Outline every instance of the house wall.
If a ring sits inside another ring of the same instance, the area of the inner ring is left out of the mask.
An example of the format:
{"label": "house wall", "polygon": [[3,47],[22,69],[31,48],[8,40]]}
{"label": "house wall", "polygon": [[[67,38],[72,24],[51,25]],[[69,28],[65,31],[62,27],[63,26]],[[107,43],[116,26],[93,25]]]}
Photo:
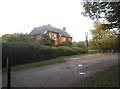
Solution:
{"label": "house wall", "polygon": [[55,33],[49,32],[49,34],[50,38],[54,40],[55,41],[55,45],[58,45],[59,41],[59,37],[57,33]]}
{"label": "house wall", "polygon": [[60,37],[59,39],[61,44],[61,42],[65,42],[67,39],[68,38],[69,41],[72,42],[72,38],[65,37]]}
{"label": "house wall", "polygon": [[[57,45],[62,42],[65,42],[67,38],[68,37],[63,37],[56,33],[50,32],[48,33],[47,33],[51,39],[53,39],[55,41],[55,45]],[[42,39],[42,35],[37,35],[36,38],[36,40],[41,40]],[[72,38],[68,38],[69,41],[72,42]]]}
{"label": "house wall", "polygon": [[61,44],[61,42],[65,42],[67,38],[65,37],[61,37],[61,35],[59,39]]}
{"label": "house wall", "polygon": [[37,35],[36,38],[36,40],[41,40],[42,39],[42,35]]}

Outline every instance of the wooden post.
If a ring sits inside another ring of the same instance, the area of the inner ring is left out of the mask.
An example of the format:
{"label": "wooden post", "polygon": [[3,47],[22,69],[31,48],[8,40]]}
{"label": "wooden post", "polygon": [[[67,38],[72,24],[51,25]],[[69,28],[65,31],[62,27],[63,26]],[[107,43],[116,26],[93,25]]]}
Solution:
{"label": "wooden post", "polygon": [[66,62],[67,60],[66,56],[64,61]]}
{"label": "wooden post", "polygon": [[7,89],[10,89],[11,85],[11,61],[7,56]]}

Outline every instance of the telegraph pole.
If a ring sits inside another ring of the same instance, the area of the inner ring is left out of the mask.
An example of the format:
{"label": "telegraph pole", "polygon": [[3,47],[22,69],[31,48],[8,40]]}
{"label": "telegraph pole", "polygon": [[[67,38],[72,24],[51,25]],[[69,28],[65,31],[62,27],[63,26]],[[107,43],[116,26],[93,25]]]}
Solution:
{"label": "telegraph pole", "polygon": [[85,36],[86,48],[86,53],[88,53],[88,32],[85,32]]}

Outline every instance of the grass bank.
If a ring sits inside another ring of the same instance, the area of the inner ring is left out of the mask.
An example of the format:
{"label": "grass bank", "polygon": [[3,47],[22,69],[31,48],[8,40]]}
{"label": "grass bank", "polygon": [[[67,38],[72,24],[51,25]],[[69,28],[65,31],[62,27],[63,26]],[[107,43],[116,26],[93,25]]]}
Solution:
{"label": "grass bank", "polygon": [[87,55],[94,54],[98,54],[96,53],[86,53],[88,54],[84,53],[86,54],[81,54],[68,56],[63,56],[59,57],[46,60],[42,61],[39,61],[31,63],[25,64],[14,66],[12,67],[12,71],[22,69],[31,68],[39,66],[48,65],[59,63],[65,62],[65,58],[67,58],[69,61],[69,58],[80,57]]}
{"label": "grass bank", "polygon": [[64,62],[65,57],[57,57],[59,58],[55,58],[43,61],[39,61],[31,63],[25,64],[14,66],[12,67],[12,71],[22,69],[31,68],[39,66],[48,65],[58,63]]}
{"label": "grass bank", "polygon": [[12,71],[22,69],[31,68],[39,66],[47,65],[59,63],[65,62],[65,58],[69,59],[70,58],[75,57],[79,57],[87,55],[90,55],[88,54],[81,54],[77,55],[65,56],[64,56],[50,59],[42,61],[39,61],[31,63],[25,64],[14,66],[12,67]]}
{"label": "grass bank", "polygon": [[75,87],[118,87],[118,66],[115,66],[107,70],[97,74],[91,77],[81,81],[76,81],[78,82],[72,85]]}

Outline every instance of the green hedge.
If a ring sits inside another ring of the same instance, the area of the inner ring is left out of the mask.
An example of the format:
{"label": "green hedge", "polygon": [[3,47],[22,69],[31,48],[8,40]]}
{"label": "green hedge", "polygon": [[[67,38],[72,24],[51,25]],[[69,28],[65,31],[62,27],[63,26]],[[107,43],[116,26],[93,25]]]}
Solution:
{"label": "green hedge", "polygon": [[57,57],[62,56],[74,55],[76,54],[85,53],[85,50],[81,49],[77,47],[78,48],[72,47],[64,47],[66,46],[55,47],[43,46],[34,44],[18,43],[3,43],[2,46],[2,62],[3,66],[6,66],[6,59],[8,56],[11,60],[12,65],[16,65],[21,64],[29,63],[42,60],[46,60],[48,59]]}

